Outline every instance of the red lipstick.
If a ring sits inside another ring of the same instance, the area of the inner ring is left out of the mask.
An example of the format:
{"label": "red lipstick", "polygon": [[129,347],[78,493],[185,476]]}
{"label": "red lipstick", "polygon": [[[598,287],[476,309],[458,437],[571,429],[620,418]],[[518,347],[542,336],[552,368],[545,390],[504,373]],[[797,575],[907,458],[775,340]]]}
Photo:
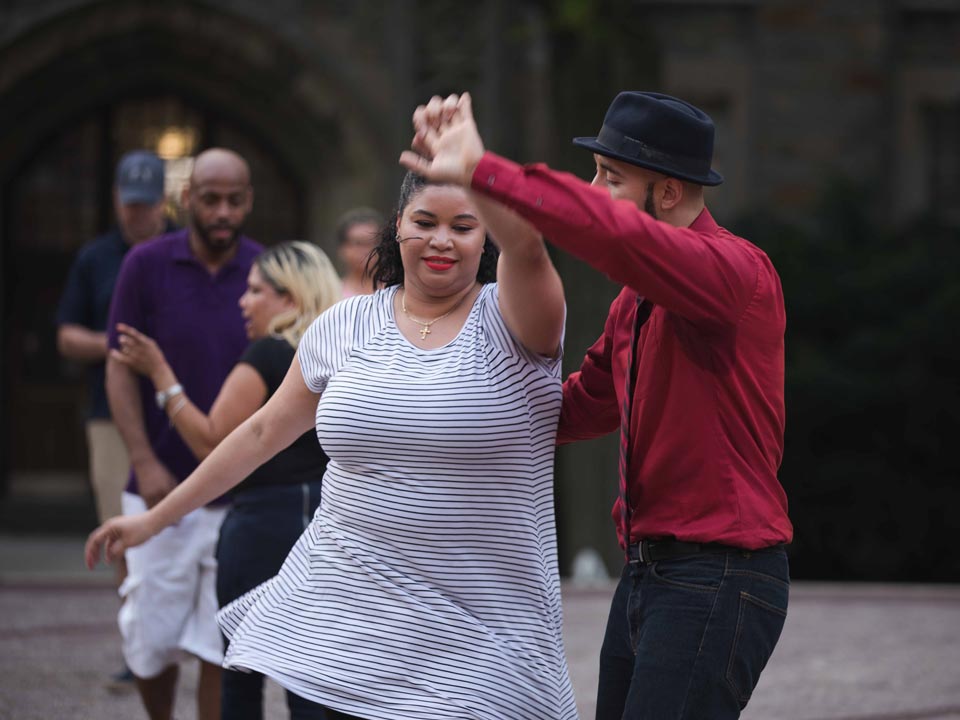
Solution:
{"label": "red lipstick", "polygon": [[451,269],[456,261],[450,258],[439,256],[424,257],[424,261],[428,268],[435,271],[443,271]]}

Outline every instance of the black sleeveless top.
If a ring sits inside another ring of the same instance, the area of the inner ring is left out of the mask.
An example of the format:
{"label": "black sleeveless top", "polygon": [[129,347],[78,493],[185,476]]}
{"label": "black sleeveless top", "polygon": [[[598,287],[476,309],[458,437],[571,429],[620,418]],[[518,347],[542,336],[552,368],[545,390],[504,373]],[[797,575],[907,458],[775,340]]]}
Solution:
{"label": "black sleeveless top", "polygon": [[[240,492],[248,488],[269,485],[285,485],[321,481],[329,459],[319,444],[315,430],[311,429],[302,435],[288,447],[263,464],[247,477],[233,492]],[[296,352],[295,348],[282,338],[269,336],[253,342],[244,353],[239,362],[251,365],[266,383],[268,399],[274,394],[288,371]]]}

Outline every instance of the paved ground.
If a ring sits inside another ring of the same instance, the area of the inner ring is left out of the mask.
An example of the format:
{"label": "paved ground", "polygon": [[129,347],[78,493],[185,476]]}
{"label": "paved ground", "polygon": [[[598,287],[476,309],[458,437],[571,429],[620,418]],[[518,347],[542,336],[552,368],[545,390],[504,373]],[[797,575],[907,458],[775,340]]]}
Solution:
{"label": "paved ground", "polygon": [[[782,640],[744,716],[745,720],[937,720],[960,717],[960,586],[914,586],[796,583],[792,594],[790,612]],[[121,666],[115,621],[116,603],[107,569],[88,574],[81,566],[79,539],[25,539],[0,536],[0,720],[46,720],[61,719],[122,720],[144,718],[134,694],[113,695],[102,686],[106,677]],[[593,718],[597,651],[611,588],[586,589],[565,587],[566,641],[573,679],[583,719]],[[185,665],[177,718],[187,720],[195,717],[189,699],[196,680],[193,668]],[[274,687],[268,691],[268,718],[287,718],[280,692]]]}

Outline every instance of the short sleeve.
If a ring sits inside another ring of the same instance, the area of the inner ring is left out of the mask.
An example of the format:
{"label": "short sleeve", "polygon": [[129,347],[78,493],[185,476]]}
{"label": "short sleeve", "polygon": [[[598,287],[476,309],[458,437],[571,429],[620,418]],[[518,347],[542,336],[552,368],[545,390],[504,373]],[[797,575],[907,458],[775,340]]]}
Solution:
{"label": "short sleeve", "polygon": [[484,287],[480,298],[483,327],[487,333],[490,342],[502,352],[513,357],[518,357],[550,376],[559,377],[561,372],[564,338],[562,334],[559,348],[556,357],[546,357],[530,351],[515,338],[508,328],[503,318],[499,304],[499,289],[497,283],[490,283]]}
{"label": "short sleeve", "polygon": [[260,375],[267,387],[269,397],[276,392],[287,372],[294,355],[294,350],[285,339],[273,336],[268,336],[255,341],[248,346],[238,362],[249,365]]}
{"label": "short sleeve", "polygon": [[109,347],[113,349],[119,348],[118,334],[116,327],[118,323],[123,323],[142,331],[146,329],[144,305],[142,292],[147,280],[142,271],[143,264],[140,260],[141,254],[136,251],[140,248],[135,248],[125,256],[120,268],[110,307],[107,329]]}
{"label": "short sleeve", "polygon": [[64,291],[59,302],[56,319],[57,325],[74,324],[90,328],[95,324],[93,304],[93,291],[91,283],[89,256],[88,247],[81,250],[77,255],[70,269]]}
{"label": "short sleeve", "polygon": [[297,353],[305,383],[312,392],[321,394],[329,381],[345,363],[358,339],[357,334],[359,328],[370,313],[372,296],[363,295],[345,299],[334,305],[315,319],[301,339]]}

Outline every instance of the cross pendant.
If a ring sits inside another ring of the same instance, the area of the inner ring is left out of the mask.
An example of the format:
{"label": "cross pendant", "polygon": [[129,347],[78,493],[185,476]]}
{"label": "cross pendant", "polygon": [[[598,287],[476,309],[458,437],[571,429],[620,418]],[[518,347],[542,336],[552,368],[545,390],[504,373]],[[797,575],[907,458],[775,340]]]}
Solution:
{"label": "cross pendant", "polygon": [[426,335],[431,333],[430,327],[425,325],[421,328],[420,332],[422,341],[426,339]]}

